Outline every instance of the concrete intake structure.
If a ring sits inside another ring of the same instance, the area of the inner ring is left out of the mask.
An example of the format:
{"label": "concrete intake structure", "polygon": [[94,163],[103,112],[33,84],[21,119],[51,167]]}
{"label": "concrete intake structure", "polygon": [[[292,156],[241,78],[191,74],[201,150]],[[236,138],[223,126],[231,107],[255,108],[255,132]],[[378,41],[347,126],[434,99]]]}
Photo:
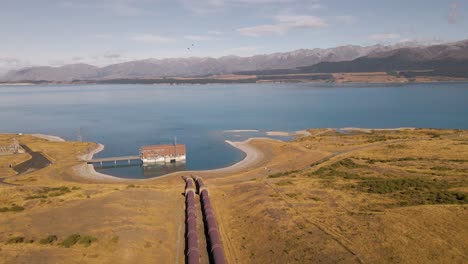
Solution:
{"label": "concrete intake structure", "polygon": [[207,231],[208,235],[208,240],[210,251],[210,256],[213,264],[227,264],[223,247],[221,241],[218,227],[214,213],[209,196],[208,189],[204,183],[202,177],[196,177],[196,182],[198,186],[199,192],[201,199],[205,223],[205,227]]}
{"label": "concrete intake structure", "polygon": [[200,264],[200,255],[198,245],[198,239],[196,219],[195,196],[195,185],[192,179],[188,177],[184,177],[186,184],[185,190],[186,206],[186,252],[187,264]]}

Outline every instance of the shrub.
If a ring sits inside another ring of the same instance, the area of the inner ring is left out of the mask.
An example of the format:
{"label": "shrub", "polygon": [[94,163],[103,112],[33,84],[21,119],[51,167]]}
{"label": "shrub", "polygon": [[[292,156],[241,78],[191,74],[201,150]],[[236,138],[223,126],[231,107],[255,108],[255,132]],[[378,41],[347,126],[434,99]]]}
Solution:
{"label": "shrub", "polygon": [[13,207],[7,208],[9,207],[4,207],[0,208],[0,212],[19,212],[24,210],[25,208],[21,206],[15,205],[11,206]]}
{"label": "shrub", "polygon": [[44,238],[39,241],[40,244],[50,244],[54,242],[55,241],[57,241],[57,236],[55,235],[50,235],[46,238]]}
{"label": "shrub", "polygon": [[23,243],[25,240],[25,238],[20,236],[16,236],[18,237],[13,237],[7,240],[6,243],[7,244],[14,244]]}
{"label": "shrub", "polygon": [[89,247],[93,242],[97,241],[97,238],[96,238],[92,236],[84,236],[80,239],[79,243],[85,246],[85,247]]}
{"label": "shrub", "polygon": [[358,187],[361,191],[365,191],[371,193],[388,194],[399,200],[399,205],[401,206],[427,204],[464,204],[468,203],[468,197],[467,193],[446,191],[450,186],[447,182],[434,180],[432,181],[422,179],[406,178],[404,179],[378,179],[366,180],[359,183]]}
{"label": "shrub", "polygon": [[111,242],[114,243],[118,243],[119,239],[119,236],[114,236],[111,238]]}
{"label": "shrub", "polygon": [[287,196],[291,198],[295,198],[299,195],[296,193],[286,193],[286,197]]}
{"label": "shrub", "polygon": [[287,180],[285,180],[275,183],[276,185],[281,186],[291,185],[293,184],[292,182]]}
{"label": "shrub", "polygon": [[[69,187],[63,186],[59,186],[61,187],[44,187],[40,190],[38,191],[38,195],[35,195],[27,197],[26,199],[32,199],[41,198],[54,197],[63,195],[72,191]],[[74,190],[77,188],[71,188]]]}
{"label": "shrub", "polygon": [[67,187],[59,187],[58,189],[53,191],[48,194],[49,197],[55,197],[63,195],[72,191]]}
{"label": "shrub", "polygon": [[321,178],[328,178],[341,177],[347,179],[360,179],[363,178],[356,174],[349,172],[344,172],[336,169],[339,167],[354,168],[360,168],[367,167],[367,166],[354,163],[353,161],[349,159],[345,159],[345,160],[340,161],[333,164],[327,167],[322,167],[315,171],[308,174],[308,176],[318,176]]}
{"label": "shrub", "polygon": [[366,168],[369,166],[357,164],[352,160],[348,158],[346,158],[344,159],[339,161],[331,165],[331,166],[335,167],[335,168],[340,166],[348,168]]}
{"label": "shrub", "polygon": [[369,179],[359,183],[359,187],[365,190],[370,193],[377,193],[382,194],[405,190],[411,188],[422,190],[435,188],[436,184],[440,185],[440,184],[421,179]]}
{"label": "shrub", "polygon": [[11,207],[10,208],[9,210],[13,212],[19,212],[24,210],[25,208],[21,206],[15,205]]}
{"label": "shrub", "polygon": [[26,200],[33,199],[44,199],[48,197],[45,195],[31,195],[33,196],[28,196],[25,198]]}
{"label": "shrub", "polygon": [[290,175],[291,174],[297,173],[300,171],[298,170],[292,170],[294,171],[289,171],[276,173],[268,176],[270,178],[277,178]]}
{"label": "shrub", "polygon": [[77,243],[80,239],[82,237],[78,234],[73,234],[69,236],[66,239],[60,243],[61,246],[67,248],[71,247]]}

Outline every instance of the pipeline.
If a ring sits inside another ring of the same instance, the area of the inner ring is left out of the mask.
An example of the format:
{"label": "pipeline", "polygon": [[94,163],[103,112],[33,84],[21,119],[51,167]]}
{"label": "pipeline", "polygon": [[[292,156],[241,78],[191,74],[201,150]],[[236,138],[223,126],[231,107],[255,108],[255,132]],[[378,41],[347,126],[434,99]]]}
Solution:
{"label": "pipeline", "polygon": [[214,264],[227,264],[223,247],[221,241],[218,227],[214,213],[209,196],[208,189],[204,183],[202,177],[196,177],[195,179],[198,186],[199,194],[201,198],[202,205],[204,218],[205,222],[205,227],[207,230],[208,236],[208,240],[210,251],[210,255],[211,259]]}
{"label": "pipeline", "polygon": [[186,208],[186,254],[187,264],[199,264],[200,260],[200,255],[198,245],[198,238],[196,224],[196,219],[195,196],[195,185],[192,179],[188,177],[184,177],[186,184],[185,188]]}

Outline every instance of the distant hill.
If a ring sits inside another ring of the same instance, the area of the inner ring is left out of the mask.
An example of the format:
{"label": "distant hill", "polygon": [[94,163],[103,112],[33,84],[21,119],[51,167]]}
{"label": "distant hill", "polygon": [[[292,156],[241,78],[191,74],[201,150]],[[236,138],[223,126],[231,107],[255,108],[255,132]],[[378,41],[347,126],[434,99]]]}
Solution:
{"label": "distant hill", "polygon": [[[3,76],[2,81],[61,81],[84,80],[128,79],[170,77],[176,76],[181,77],[205,76],[231,73],[241,71],[271,70],[302,67],[324,62],[349,61],[372,53],[390,51],[401,46],[389,46],[377,45],[365,47],[350,45],[326,49],[303,49],[290,52],[278,53],[248,57],[228,56],[217,58],[196,58],[149,59],[115,64],[100,68],[94,66],[83,64],[68,65],[60,67],[34,67],[8,72]],[[407,43],[402,46],[414,46],[414,43]]]}
{"label": "distant hill", "polygon": [[99,68],[91,65],[83,64],[74,64],[70,65],[66,65],[61,67],[49,67],[45,66],[28,68],[22,69],[15,71],[11,71],[6,74],[2,80],[9,81],[20,81],[24,80],[37,81],[48,80],[46,81],[67,80],[71,80],[81,78],[90,78],[95,76],[96,72]]}
{"label": "distant hill", "polygon": [[341,73],[372,72],[389,72],[394,71],[403,72],[410,77],[419,75],[436,76],[461,77],[468,77],[468,40],[458,42],[424,47],[408,47],[400,48],[388,51],[374,51],[367,55],[350,61],[332,62],[321,62],[313,65],[291,69],[264,71],[244,71],[243,74],[265,75],[272,74],[313,73]]}

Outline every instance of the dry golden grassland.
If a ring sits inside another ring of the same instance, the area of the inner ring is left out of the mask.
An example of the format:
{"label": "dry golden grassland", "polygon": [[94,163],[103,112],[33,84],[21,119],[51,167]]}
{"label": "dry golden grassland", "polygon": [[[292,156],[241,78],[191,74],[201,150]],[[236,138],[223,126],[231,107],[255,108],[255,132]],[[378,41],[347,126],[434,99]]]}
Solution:
{"label": "dry golden grassland", "polygon": [[[95,143],[65,142],[52,142],[25,135],[18,138],[21,144],[25,144],[35,151],[40,151],[52,161],[52,165],[35,172],[5,178],[5,183],[15,184],[15,186],[0,184],[0,263],[132,263],[136,261],[142,263],[154,263],[174,262],[178,258],[183,259],[183,245],[179,251],[177,247],[179,228],[183,220],[183,196],[179,194],[182,188],[165,188],[153,184],[140,182],[120,184],[87,182],[74,175],[71,168],[81,163],[76,157],[94,148]],[[11,172],[0,162],[0,176]],[[10,154],[11,161],[17,158]]]}
{"label": "dry golden grassland", "polygon": [[[157,179],[124,182],[92,181],[73,174],[72,167],[81,163],[76,157],[94,148],[95,143],[51,142],[25,135],[17,138],[35,151],[42,151],[54,164],[29,174],[12,176],[12,171],[3,164],[28,157],[0,157],[0,175],[4,175],[3,182],[17,185],[0,185],[0,263],[184,263],[184,184],[179,176],[186,174],[200,175],[206,179],[229,263],[464,263],[468,256],[468,197],[468,132],[461,130],[441,130],[423,129],[392,131],[356,131],[351,134],[342,134],[326,129],[313,129],[310,136],[302,137],[288,143],[271,140],[255,140],[250,144],[262,154],[262,159],[252,167],[235,172],[184,172]],[[201,248],[202,260],[206,263],[206,252]],[[2,140],[9,140],[8,136],[3,136]]]}
{"label": "dry golden grassland", "polygon": [[[285,146],[295,150],[304,149],[320,153],[342,153],[327,161],[311,167],[291,166],[283,160],[271,160],[270,165],[273,169],[268,175],[258,173],[249,181],[230,185],[224,184],[215,189],[217,207],[224,212],[220,216],[231,259],[236,263],[436,263],[464,263],[468,255],[468,205],[468,136],[466,131],[420,129],[412,131],[386,131],[345,135],[332,132],[300,139]],[[287,153],[284,146],[277,146],[283,151]]]}

